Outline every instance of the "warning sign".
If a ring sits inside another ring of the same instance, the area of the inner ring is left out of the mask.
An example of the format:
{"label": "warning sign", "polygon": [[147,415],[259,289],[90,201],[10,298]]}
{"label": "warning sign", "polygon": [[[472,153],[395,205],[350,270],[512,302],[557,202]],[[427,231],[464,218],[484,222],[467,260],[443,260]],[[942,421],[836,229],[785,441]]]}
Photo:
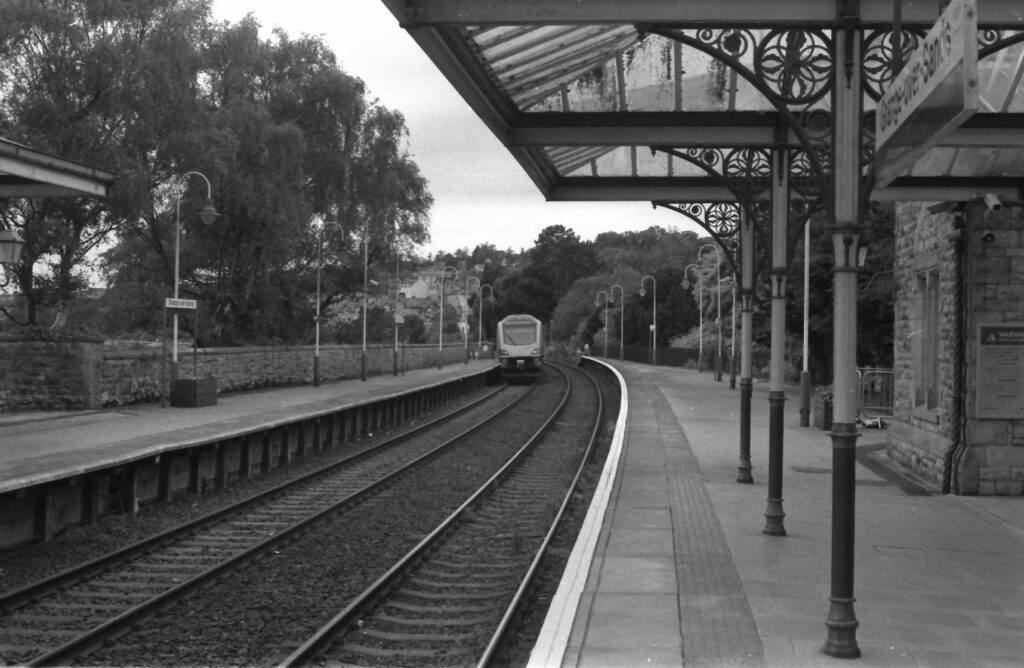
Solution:
{"label": "warning sign", "polygon": [[976,417],[982,419],[1024,419],[1024,324],[979,325],[977,368],[977,394]]}

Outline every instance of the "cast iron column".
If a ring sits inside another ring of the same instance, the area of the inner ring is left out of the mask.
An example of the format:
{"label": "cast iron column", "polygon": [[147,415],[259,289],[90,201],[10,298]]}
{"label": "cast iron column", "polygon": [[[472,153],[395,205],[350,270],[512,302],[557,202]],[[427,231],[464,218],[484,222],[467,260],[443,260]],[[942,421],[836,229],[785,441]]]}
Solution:
{"label": "cast iron column", "polygon": [[740,448],[737,483],[753,483],[750,451],[751,441],[752,364],[752,310],[753,288],[753,222],[745,206],[741,206],[740,244],[741,256],[741,274],[742,286],[741,293],[742,310],[740,392]]}
{"label": "cast iron column", "polygon": [[843,658],[855,658],[861,655],[856,638],[857,621],[854,609],[855,448],[858,435],[855,420],[857,405],[856,345],[856,313],[860,218],[859,206],[861,150],[861,73],[860,34],[852,28],[842,28],[835,32],[834,68],[836,80],[834,88],[834,171],[835,221],[832,231],[834,258],[834,344],[833,349],[834,419],[831,435],[833,447],[833,481],[831,589],[826,641],[823,650],[826,655]]}
{"label": "cast iron column", "polygon": [[785,536],[782,490],[785,389],[784,382],[786,295],[787,268],[786,263],[787,227],[789,211],[788,190],[788,148],[777,147],[772,151],[773,161],[772,196],[772,254],[771,291],[772,295],[771,318],[770,382],[769,403],[769,437],[768,496],[765,513],[766,523],[763,532],[768,535]]}

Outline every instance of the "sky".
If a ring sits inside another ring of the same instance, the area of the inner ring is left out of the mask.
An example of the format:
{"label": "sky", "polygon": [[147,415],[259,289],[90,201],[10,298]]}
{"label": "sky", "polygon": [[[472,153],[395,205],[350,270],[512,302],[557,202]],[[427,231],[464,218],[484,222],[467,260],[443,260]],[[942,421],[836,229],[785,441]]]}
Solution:
{"label": "sky", "polygon": [[657,224],[664,228],[699,229],[680,215],[661,209],[655,210],[646,202],[618,203],[547,202],[525,172],[469,107],[379,0],[213,0],[214,19],[237,21],[249,13],[256,15],[267,38],[276,26],[295,38],[302,34],[321,35],[337,56],[342,70],[365,81],[370,98],[404,115],[409,132],[409,152],[425,178],[435,201],[430,216],[430,241],[421,249],[426,255],[489,243],[501,250],[530,249],[543,228],[562,224],[587,241],[603,232],[641,230]]}

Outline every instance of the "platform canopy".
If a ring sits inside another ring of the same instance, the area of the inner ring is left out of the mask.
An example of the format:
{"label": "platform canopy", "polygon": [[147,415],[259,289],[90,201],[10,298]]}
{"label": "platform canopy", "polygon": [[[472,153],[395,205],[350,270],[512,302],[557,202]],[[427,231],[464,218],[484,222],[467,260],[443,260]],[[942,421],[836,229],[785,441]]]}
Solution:
{"label": "platform canopy", "polygon": [[0,198],[41,197],[106,197],[115,177],[113,173],[80,163],[52,155],[0,138]]}
{"label": "platform canopy", "polygon": [[736,201],[736,192],[769,175],[771,148],[789,147],[798,153],[791,162],[795,176],[814,179],[829,170],[833,73],[856,64],[832,61],[832,41],[836,29],[858,28],[862,37],[864,171],[867,192],[872,200],[969,200],[989,191],[1019,200],[1024,183],[1024,5],[1020,0],[977,0],[979,110],[884,187],[873,188],[871,160],[875,106],[884,89],[936,21],[944,1],[923,0],[381,0],[518,162],[548,200],[718,202]]}

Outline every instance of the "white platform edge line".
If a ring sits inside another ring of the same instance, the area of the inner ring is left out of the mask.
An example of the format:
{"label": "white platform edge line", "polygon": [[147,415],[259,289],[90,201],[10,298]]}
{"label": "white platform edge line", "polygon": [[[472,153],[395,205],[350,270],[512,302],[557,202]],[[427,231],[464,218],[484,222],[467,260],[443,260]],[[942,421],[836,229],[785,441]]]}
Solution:
{"label": "white platform edge line", "polygon": [[615,368],[599,360],[588,358],[588,360],[603,365],[612,371],[618,380],[620,388],[620,404],[618,418],[606,462],[579,535],[565,567],[565,573],[551,602],[543,625],[531,653],[527,668],[548,668],[561,665],[582,595],[593,561],[593,557],[608,505],[618,466],[628,418],[628,393],[624,379]]}

